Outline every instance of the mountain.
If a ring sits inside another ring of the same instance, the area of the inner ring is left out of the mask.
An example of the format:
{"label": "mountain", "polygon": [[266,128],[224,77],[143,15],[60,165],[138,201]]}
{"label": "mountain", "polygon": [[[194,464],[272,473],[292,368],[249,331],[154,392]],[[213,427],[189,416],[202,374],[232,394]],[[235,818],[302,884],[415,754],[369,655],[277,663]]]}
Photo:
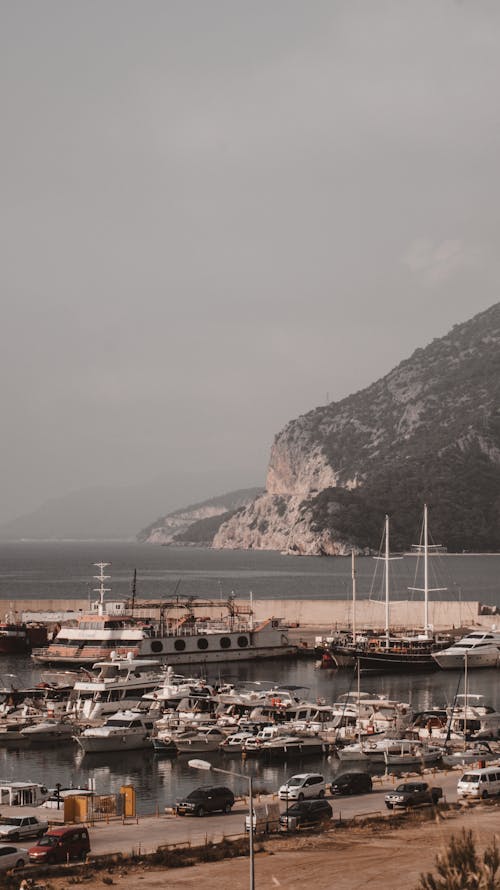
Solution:
{"label": "mountain", "polygon": [[262,493],[263,489],[257,487],[237,490],[172,512],[162,517],[142,530],[136,537],[141,542],[167,544],[188,544],[209,545],[222,522],[231,518],[235,511],[252,501]]}
{"label": "mountain", "polygon": [[500,302],[465,323],[455,326],[450,333],[415,353],[374,384],[338,402],[320,407],[292,421],[276,436],[271,451],[265,493],[224,523],[214,537],[214,547],[275,549],[310,554],[342,554],[354,547],[359,550],[378,548],[385,513],[391,513],[391,541],[394,548],[406,548],[415,541],[424,501],[432,505],[431,526],[435,538],[451,550],[497,551],[500,546]]}

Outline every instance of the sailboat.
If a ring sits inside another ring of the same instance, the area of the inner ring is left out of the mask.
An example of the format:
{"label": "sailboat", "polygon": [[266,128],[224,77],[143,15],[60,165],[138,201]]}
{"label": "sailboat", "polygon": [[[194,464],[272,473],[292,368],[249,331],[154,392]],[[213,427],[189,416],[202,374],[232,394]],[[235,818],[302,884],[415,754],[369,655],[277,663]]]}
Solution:
{"label": "sailboat", "polygon": [[421,633],[398,635],[391,634],[390,623],[389,568],[391,560],[396,557],[390,557],[389,516],[385,517],[384,541],[385,545],[384,555],[376,558],[385,561],[385,627],[383,633],[378,635],[373,634],[362,640],[353,635],[352,642],[342,645],[332,644],[330,651],[335,659],[340,661],[350,657],[358,660],[361,671],[384,672],[408,672],[435,671],[438,666],[431,654],[448,646],[449,640],[440,640],[434,636],[429,621],[429,609],[428,560],[430,546],[428,542],[428,507],[424,504],[423,544],[418,546],[424,557],[424,588],[413,588],[424,593],[424,627]]}

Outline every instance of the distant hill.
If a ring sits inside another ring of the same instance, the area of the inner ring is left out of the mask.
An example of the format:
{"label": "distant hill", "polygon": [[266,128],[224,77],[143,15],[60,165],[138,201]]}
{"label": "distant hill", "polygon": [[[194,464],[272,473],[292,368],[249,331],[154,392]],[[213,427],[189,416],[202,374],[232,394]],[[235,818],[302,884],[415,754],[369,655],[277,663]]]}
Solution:
{"label": "distant hill", "polygon": [[380,380],[341,401],[317,408],[291,422],[277,435],[272,446],[265,493],[223,524],[214,538],[214,546],[284,550],[297,553],[330,554],[346,553],[352,547],[378,549],[385,512],[392,514],[391,537],[394,548],[406,548],[415,541],[424,500],[432,506],[431,521],[434,537],[451,550],[500,551],[500,302],[415,353]]}
{"label": "distant hill", "polygon": [[263,488],[255,488],[241,489],[191,505],[182,509],[176,510],[162,517],[142,530],[137,536],[138,541],[149,543],[170,544],[180,543],[189,544],[210,545],[215,534],[222,522],[228,519],[239,509],[263,493]]}
{"label": "distant hill", "polygon": [[[209,473],[186,471],[185,474],[175,473],[154,479],[141,485],[127,486],[98,486],[70,493],[47,501],[35,510],[0,526],[0,540],[32,539],[37,540],[136,540],[137,529],[147,524],[152,516],[164,514],[171,510],[176,510],[189,499],[199,498],[213,491],[214,484],[219,484],[219,480],[211,478]],[[228,505],[223,509],[232,509],[232,502],[228,500]]]}

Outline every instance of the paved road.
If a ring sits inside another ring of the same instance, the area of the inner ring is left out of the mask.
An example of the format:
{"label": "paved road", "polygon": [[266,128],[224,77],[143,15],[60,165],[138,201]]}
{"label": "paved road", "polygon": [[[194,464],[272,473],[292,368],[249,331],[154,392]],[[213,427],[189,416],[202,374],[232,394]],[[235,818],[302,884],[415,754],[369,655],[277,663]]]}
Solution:
{"label": "paved road", "polygon": [[[172,844],[190,842],[198,845],[206,840],[217,842],[224,836],[238,835],[244,832],[245,815],[248,811],[248,805],[238,800],[229,816],[216,814],[203,817],[182,817],[171,815],[162,815],[158,817],[139,817],[138,821],[127,820],[125,824],[118,822],[97,825],[90,829],[92,853],[101,854],[121,851],[129,854],[133,849],[137,852],[153,852],[160,844]],[[374,789],[371,794],[332,798],[326,795],[333,807],[334,819],[342,818],[348,819],[358,815],[373,813],[377,811],[387,813],[384,802],[385,793],[399,783],[399,779],[391,780],[383,779],[374,783]],[[429,773],[424,777],[431,785],[442,786],[446,802],[456,802],[456,787],[461,770],[446,772]],[[282,803],[280,808],[284,810],[286,804]]]}

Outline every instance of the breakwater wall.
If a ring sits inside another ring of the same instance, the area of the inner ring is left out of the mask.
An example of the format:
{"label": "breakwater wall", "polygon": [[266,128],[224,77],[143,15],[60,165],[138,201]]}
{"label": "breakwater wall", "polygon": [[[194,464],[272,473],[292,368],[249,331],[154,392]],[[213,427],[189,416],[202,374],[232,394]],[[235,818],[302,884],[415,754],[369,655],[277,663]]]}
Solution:
{"label": "breakwater wall", "polygon": [[[327,628],[342,628],[352,624],[353,600],[255,599],[253,603],[254,619],[258,623],[272,616],[279,617],[290,623],[305,627],[316,626]],[[82,614],[89,612],[88,600],[37,599],[26,600],[6,601],[0,607],[0,615],[14,614],[24,620],[56,621],[76,619]],[[430,601],[429,606],[429,621],[436,630],[456,628],[467,626],[500,627],[500,615],[490,614],[481,614],[482,608],[478,601]],[[390,623],[393,628],[414,628],[423,626],[423,603],[414,601],[394,601],[390,606]],[[356,622],[359,628],[382,629],[385,621],[385,608],[383,603],[370,600],[358,600],[356,607]],[[144,603],[139,600],[133,614],[140,618],[160,618],[160,603]],[[215,618],[227,615],[227,609],[222,601],[196,608],[197,615]],[[165,610],[165,618],[174,619],[186,615],[186,608],[174,606]],[[235,605],[248,609],[248,600],[239,602]]]}

